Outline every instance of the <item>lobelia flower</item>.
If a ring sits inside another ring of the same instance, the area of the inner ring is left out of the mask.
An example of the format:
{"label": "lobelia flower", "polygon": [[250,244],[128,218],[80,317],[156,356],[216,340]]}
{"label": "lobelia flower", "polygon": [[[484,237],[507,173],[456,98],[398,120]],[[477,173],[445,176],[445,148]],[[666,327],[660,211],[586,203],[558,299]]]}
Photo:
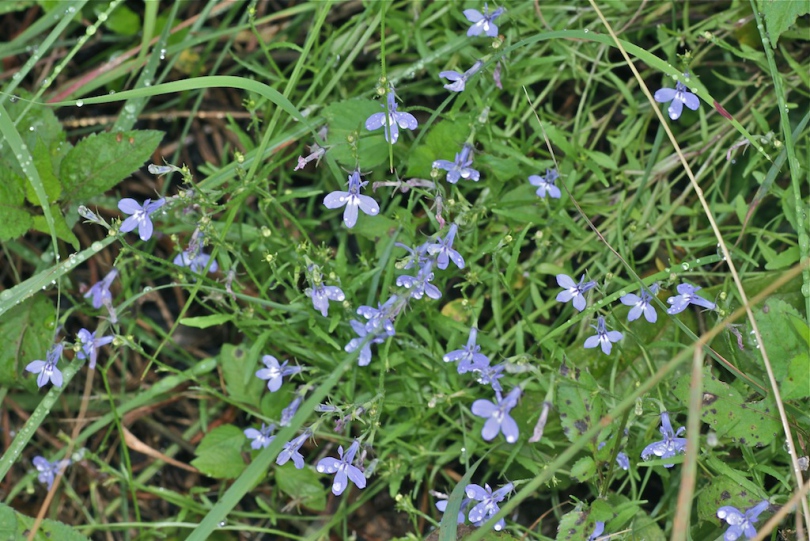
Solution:
{"label": "lobelia flower", "polygon": [[467,20],[474,23],[467,31],[467,37],[477,36],[483,33],[489,37],[497,37],[498,33],[498,27],[494,24],[494,20],[504,12],[504,8],[500,7],[490,14],[486,3],[485,2],[483,14],[477,10],[473,9],[464,10],[463,13]]}
{"label": "lobelia flower", "polygon": [[436,264],[438,268],[442,270],[447,269],[450,260],[460,269],[464,269],[465,262],[462,256],[452,248],[458,227],[454,222],[450,227],[444,239],[439,238],[433,243],[427,246],[427,253],[432,256],[436,256]]}
{"label": "lobelia flower", "polygon": [[492,366],[487,366],[483,368],[474,368],[473,371],[478,374],[477,381],[479,384],[490,385],[496,393],[501,393],[503,390],[498,380],[503,376],[503,372],[505,368],[504,363]]}
{"label": "lobelia flower", "polygon": [[452,184],[456,183],[461,179],[470,179],[477,182],[480,178],[480,173],[476,170],[470,167],[472,164],[471,152],[473,148],[469,143],[465,143],[460,153],[456,154],[454,163],[447,160],[437,160],[433,162],[432,167],[436,169],[441,169],[447,171],[446,180]]}
{"label": "lobelia flower", "polygon": [[[471,500],[480,502],[471,509],[468,516],[469,520],[475,525],[480,526],[499,511],[498,503],[504,500],[507,495],[512,491],[513,487],[512,483],[508,483],[494,492],[488,484],[483,487],[476,484],[469,484],[465,489],[465,493]],[[495,524],[494,529],[498,531],[502,530],[505,526],[505,521],[502,519]]]}
{"label": "lobelia flower", "polygon": [[110,289],[111,284],[119,272],[114,267],[102,280],[94,284],[84,295],[85,298],[92,297],[91,303],[94,308],[99,309],[103,304],[107,309],[112,323],[117,323],[117,318],[112,303],[112,295]]}
{"label": "lobelia flower", "polygon": [[559,274],[556,278],[559,286],[565,290],[557,294],[556,300],[559,302],[567,302],[573,299],[573,305],[580,313],[586,306],[586,301],[584,295],[588,290],[596,286],[596,281],[585,282],[585,275],[583,274],[578,284],[574,282],[572,278],[567,275]]}
{"label": "lobelia flower", "polygon": [[633,306],[628,314],[628,321],[633,321],[639,318],[643,313],[647,322],[654,323],[657,321],[657,314],[652,304],[653,297],[658,293],[659,287],[657,283],[653,283],[648,290],[642,287],[641,296],[631,293],[625,295],[620,298],[620,302],[627,306]]}
{"label": "lobelia flower", "polygon": [[667,311],[668,315],[677,314],[685,310],[689,304],[694,304],[713,311],[716,307],[716,304],[696,294],[701,288],[687,283],[682,283],[677,286],[678,295],[667,299],[667,303],[672,305]]}
{"label": "lobelia flower", "polygon": [[280,426],[284,427],[289,425],[296,412],[297,412],[304,398],[304,394],[298,394],[293,399],[288,406],[283,409],[281,413]]}
{"label": "lobelia flower", "polygon": [[270,355],[263,355],[262,361],[266,367],[257,371],[255,375],[261,379],[267,380],[267,388],[272,392],[277,391],[282,384],[284,376],[289,376],[301,372],[302,368],[298,366],[287,367],[289,361],[285,360],[281,365],[276,358]]}
{"label": "lobelia flower", "polygon": [[366,129],[373,131],[383,127],[384,131],[385,140],[393,144],[397,142],[399,135],[399,128],[413,130],[418,127],[418,123],[416,119],[412,114],[404,112],[397,112],[397,105],[395,95],[393,89],[390,89],[387,94],[387,103],[386,112],[375,113],[368,117],[365,123]]}
{"label": "lobelia flower", "polygon": [[302,469],[305,465],[303,456],[299,451],[308,438],[313,434],[308,428],[305,432],[285,444],[282,450],[279,454],[276,460],[277,465],[282,465],[286,463],[291,459],[297,469]]}
{"label": "lobelia flower", "polygon": [[445,89],[455,92],[462,92],[465,88],[466,82],[469,78],[480,70],[483,65],[483,61],[479,60],[473,64],[473,66],[462,74],[454,70],[440,71],[439,76],[448,80],[452,82],[444,85]]}
{"label": "lobelia flower", "polygon": [[395,246],[401,247],[409,252],[409,256],[403,260],[405,261],[397,267],[408,270],[416,265],[420,266],[420,267],[429,261],[427,249],[431,242],[426,242],[420,245],[415,250],[402,243],[396,242]]}
{"label": "lobelia flower", "polygon": [[612,347],[612,343],[617,342],[623,338],[623,334],[618,331],[607,331],[605,321],[603,316],[599,316],[597,320],[597,325],[592,327],[596,330],[597,334],[586,339],[584,346],[586,348],[594,348],[598,345],[600,346],[604,354],[610,354]]}
{"label": "lobelia flower", "polygon": [[63,345],[61,342],[53,345],[46,355],[46,360],[35,360],[31,362],[26,366],[25,370],[32,373],[38,374],[37,381],[38,388],[41,388],[50,381],[55,386],[61,388],[63,381],[62,372],[57,368],[57,364],[62,355]]}
{"label": "lobelia flower", "polygon": [[384,304],[378,305],[377,309],[367,306],[361,306],[357,309],[356,313],[367,319],[366,328],[369,332],[376,332],[382,330],[389,336],[394,336],[395,332],[393,325],[392,319],[401,308],[396,305],[400,299],[397,295],[392,295]]}
{"label": "lobelia flower", "polygon": [[[472,501],[466,497],[462,499],[457,519],[457,524],[463,524],[465,521],[465,511],[466,509]],[[447,506],[449,502],[448,499],[442,499],[436,502],[436,507],[443,515],[446,511]]]}
{"label": "lobelia flower", "polygon": [[498,89],[502,90],[503,88],[501,80],[501,63],[499,60],[496,65],[493,71],[493,79],[495,84]]}
{"label": "lobelia flower", "polygon": [[[677,437],[686,430],[685,427],[680,427],[677,432],[673,431],[668,412],[661,412],[661,426],[659,430],[663,436],[662,440],[653,443],[645,447],[640,456],[645,460],[653,456],[660,458],[670,458],[684,451],[687,443],[687,438]],[[663,465],[669,469],[675,464],[671,463]]]}
{"label": "lobelia flower", "polygon": [[113,336],[96,337],[96,332],[91,333],[86,329],[82,328],[77,334],[81,344],[81,348],[77,353],[78,359],[89,359],[88,368],[95,369],[97,358],[99,348],[110,343],[114,340]]}
{"label": "lobelia flower", "polygon": [[312,299],[313,305],[316,310],[319,310],[324,317],[328,317],[329,300],[334,301],[341,302],[345,300],[345,295],[339,287],[335,286],[326,286],[320,283],[311,288],[307,293]]}
{"label": "lobelia flower", "polygon": [[552,406],[552,403],[548,401],[544,401],[542,405],[541,413],[535,426],[532,435],[528,440],[529,443],[534,443],[540,441],[543,435],[545,426],[547,422],[549,412]]}
{"label": "lobelia flower", "polygon": [[545,176],[532,175],[528,177],[530,184],[537,187],[536,193],[539,197],[544,198],[548,195],[552,198],[557,198],[558,200],[561,196],[561,191],[554,183],[559,176],[559,175],[556,168],[546,169],[546,173]]}
{"label": "lobelia flower", "polygon": [[461,374],[475,370],[484,370],[489,366],[490,360],[486,355],[480,353],[481,348],[476,344],[478,329],[472,326],[466,346],[464,348],[452,351],[443,356],[443,362],[452,362],[459,361],[457,369],[458,373]]}
{"label": "lobelia flower", "polygon": [[350,340],[344,348],[347,353],[351,353],[359,348],[360,352],[358,359],[358,366],[367,366],[370,362],[372,357],[371,344],[376,343],[381,343],[385,341],[383,334],[380,330],[368,330],[368,324],[365,325],[355,320],[350,320],[350,324],[355,332],[358,336]]}
{"label": "lobelia flower", "polygon": [[[211,256],[200,251],[196,251],[196,255],[187,249],[176,256],[173,261],[176,266],[187,267],[194,273],[202,273],[208,265]],[[216,260],[213,260],[208,268],[208,273],[215,273],[218,269],[218,265]]]}
{"label": "lobelia flower", "polygon": [[699,98],[693,93],[688,91],[687,87],[682,82],[678,81],[675,89],[667,88],[660,88],[654,95],[655,102],[664,103],[671,102],[668,108],[668,114],[672,120],[676,120],[681,116],[684,104],[693,111],[698,109],[700,102]]}
{"label": "lobelia flower", "polygon": [[268,447],[275,437],[272,434],[276,427],[274,423],[267,426],[263,422],[259,430],[252,428],[244,429],[244,435],[251,440],[251,448],[255,450]]}
{"label": "lobelia flower", "polygon": [[619,452],[617,455],[616,461],[620,468],[625,471],[629,470],[630,465],[629,458],[627,454],[623,452]]}
{"label": "lobelia flower", "polygon": [[120,231],[125,233],[133,230],[137,227],[141,240],[146,241],[151,238],[153,231],[153,226],[150,215],[166,203],[164,197],[153,202],[149,199],[146,199],[143,205],[139,205],[134,199],[128,198],[123,198],[118,202],[118,207],[123,213],[131,215],[124,220],[120,227]]}
{"label": "lobelia flower", "polygon": [[305,157],[299,156],[297,159],[297,166],[293,169],[296,171],[303,169],[308,163],[312,161],[316,161],[316,168],[324,154],[327,151],[316,143],[309,147],[310,151],[309,155]]}
{"label": "lobelia flower", "polygon": [[325,196],[323,203],[328,209],[336,209],[345,205],[343,219],[347,228],[351,228],[356,224],[358,215],[358,208],[368,215],[374,216],[379,213],[379,206],[373,198],[359,194],[360,189],[365,186],[368,182],[361,182],[359,171],[354,171],[348,177],[348,192],[342,191],[335,191],[330,193]]}
{"label": "lobelia flower", "polygon": [[430,283],[434,276],[432,269],[433,262],[427,261],[419,270],[416,277],[405,275],[399,276],[396,281],[396,285],[411,290],[410,296],[415,299],[420,299],[425,295],[435,300],[439,299],[442,295],[439,289],[434,285]]}
{"label": "lobelia flower", "polygon": [[508,413],[516,406],[521,393],[520,387],[515,387],[506,397],[501,398],[500,393],[496,393],[496,403],[483,399],[476,400],[473,404],[471,410],[474,415],[487,419],[482,430],[482,438],[486,441],[490,441],[496,437],[500,431],[503,433],[507,443],[513,443],[517,441],[519,434],[519,429],[517,423]]}
{"label": "lobelia flower", "polygon": [[333,495],[340,496],[348,485],[348,479],[352,481],[360,490],[366,487],[366,480],[361,470],[352,464],[356,453],[359,449],[359,441],[355,440],[344,454],[342,446],[340,446],[338,452],[340,459],[336,459],[332,457],[327,457],[320,460],[316,466],[316,471],[322,473],[335,474],[332,489]]}
{"label": "lobelia flower", "polygon": [[593,533],[591,535],[588,539],[588,541],[595,541],[600,538],[604,532],[605,528],[605,523],[601,521],[596,521]]}
{"label": "lobelia flower", "polygon": [[47,486],[48,490],[50,490],[56,477],[60,470],[64,470],[72,462],[68,459],[58,460],[51,462],[41,456],[36,456],[31,460],[38,473],[38,480]]}
{"label": "lobelia flower", "polygon": [[724,536],[724,541],[735,541],[744,534],[749,539],[753,538],[758,534],[753,524],[758,521],[758,517],[763,511],[767,510],[770,504],[766,499],[755,506],[743,512],[732,506],[724,506],[719,508],[717,512],[717,517],[725,521],[730,525]]}

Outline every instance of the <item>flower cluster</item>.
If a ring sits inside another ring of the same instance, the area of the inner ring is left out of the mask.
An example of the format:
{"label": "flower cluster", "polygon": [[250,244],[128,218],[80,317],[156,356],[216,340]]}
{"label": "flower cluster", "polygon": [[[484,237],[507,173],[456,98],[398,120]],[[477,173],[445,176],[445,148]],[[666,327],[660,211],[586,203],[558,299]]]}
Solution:
{"label": "flower cluster", "polygon": [[[490,485],[486,484],[482,487],[477,484],[468,484],[465,488],[465,497],[462,501],[458,515],[457,522],[462,525],[465,521],[465,517],[474,525],[480,527],[501,510],[499,505],[514,488],[512,483],[508,483],[497,490],[493,491]],[[447,510],[448,500],[443,497],[436,504],[437,509],[443,513]],[[500,531],[505,528],[505,519],[501,519],[494,524],[495,531]]]}

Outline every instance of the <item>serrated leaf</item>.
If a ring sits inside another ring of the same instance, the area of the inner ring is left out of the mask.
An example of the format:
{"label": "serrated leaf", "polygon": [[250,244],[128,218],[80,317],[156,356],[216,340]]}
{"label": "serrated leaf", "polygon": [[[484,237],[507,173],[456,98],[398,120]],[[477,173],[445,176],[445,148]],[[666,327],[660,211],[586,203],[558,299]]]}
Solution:
{"label": "serrated leaf", "polygon": [[[558,390],[558,408],[560,412],[560,418],[564,433],[570,442],[574,442],[598,422],[601,417],[601,413],[603,402],[599,394],[596,381],[589,372],[564,365],[561,369],[562,380],[560,382]],[[594,448],[593,441],[589,447]]]}
{"label": "serrated leaf", "polygon": [[[33,360],[44,360],[47,351],[53,343],[53,328],[55,317],[55,309],[52,302],[47,297],[39,295],[31,298],[10,309],[0,317],[0,336],[6,337],[6,342],[0,350],[0,386],[15,386],[21,384],[20,379],[26,365]],[[33,380],[26,385],[33,389],[35,385]]]}
{"label": "serrated leaf", "polygon": [[772,46],[776,48],[779,37],[793,25],[796,23],[796,19],[800,16],[810,13],[810,1],[804,0],[795,0],[791,1],[779,0],[759,0],[759,5],[764,17],[766,29]]}
{"label": "serrated leaf", "polygon": [[810,397],[810,378],[807,377],[810,372],[810,357],[806,352],[798,355],[791,360],[788,376],[783,382],[781,388],[781,396],[783,400],[795,400]]}
{"label": "serrated leaf", "polygon": [[221,348],[219,363],[222,370],[228,394],[234,398],[243,402],[254,404],[258,403],[264,386],[264,381],[255,377],[256,367],[255,363],[249,362],[249,354],[244,348],[230,344],[226,344]]}
{"label": "serrated leaf", "polygon": [[60,169],[60,177],[63,187],[63,200],[70,202],[84,202],[90,198],[103,193],[117,184],[141,166],[148,160],[163,138],[163,132],[150,130],[92,134],[81,141],[69,151],[62,161]]}
{"label": "serrated leaf", "polygon": [[0,241],[5,241],[17,238],[23,235],[32,227],[33,221],[29,212],[24,207],[24,179],[15,174],[11,169],[0,164]]}
{"label": "serrated leaf", "polygon": [[[389,157],[389,144],[384,138],[382,129],[375,132],[371,132],[365,129],[364,123],[368,117],[375,113],[383,111],[379,102],[366,99],[353,99],[334,103],[324,108],[323,115],[329,126],[326,144],[330,147],[329,151],[338,163],[344,167],[353,169],[359,166],[362,170],[369,170],[385,162]],[[356,150],[349,141],[349,137],[355,142]]]}
{"label": "serrated leaf", "polygon": [[[57,238],[69,243],[77,250],[81,248],[78,240],[68,224],[58,204],[54,203],[50,205],[50,209],[54,222],[54,228]],[[32,219],[31,228],[46,234],[50,234],[50,230],[44,215],[35,215]]]}
{"label": "serrated leaf", "polygon": [[[4,535],[6,539],[26,539],[29,531],[34,522],[34,518],[22,514],[3,503],[0,503],[0,534]],[[33,539],[37,541],[89,541],[89,539],[65,524],[51,519],[44,519],[36,535]]]}
{"label": "serrated leaf", "polygon": [[287,494],[295,502],[315,511],[323,511],[326,507],[326,491],[321,481],[320,476],[311,469],[306,467],[298,470],[291,462],[281,467],[277,468],[275,478],[277,484],[280,490]]}
{"label": "serrated leaf", "polygon": [[216,428],[206,434],[195,451],[196,458],[190,463],[209,477],[224,479],[233,479],[239,476],[246,467],[245,463],[242,457],[241,450],[246,439],[242,431],[234,425],[224,425]]}
{"label": "serrated leaf", "polygon": [[755,310],[755,316],[766,350],[771,361],[775,378],[779,381],[785,378],[788,371],[789,360],[808,349],[806,344],[800,339],[793,326],[785,324],[788,319],[803,319],[796,309],[785,301],[775,298],[769,298],[766,302]]}
{"label": "serrated leaf", "polygon": [[595,521],[590,515],[590,510],[579,503],[575,509],[563,515],[559,523],[557,532],[556,541],[580,541],[587,540],[593,532],[595,528]]}
{"label": "serrated leaf", "polygon": [[595,475],[596,471],[596,466],[593,458],[585,456],[579,459],[571,468],[571,475],[576,481],[581,482],[586,481]]}
{"label": "serrated leaf", "polygon": [[[49,203],[57,201],[61,194],[61,184],[54,173],[53,164],[51,159],[50,152],[45,143],[41,138],[37,138],[31,154],[36,168],[42,182]],[[42,206],[37,195],[30,182],[26,183],[26,197],[31,204],[38,207]]]}

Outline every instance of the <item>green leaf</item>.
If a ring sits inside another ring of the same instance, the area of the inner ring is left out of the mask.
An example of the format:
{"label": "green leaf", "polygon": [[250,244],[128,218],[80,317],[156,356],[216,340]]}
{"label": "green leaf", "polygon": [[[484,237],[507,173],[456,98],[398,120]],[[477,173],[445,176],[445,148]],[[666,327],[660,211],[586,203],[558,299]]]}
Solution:
{"label": "green leaf", "polygon": [[[51,160],[50,152],[45,143],[41,138],[37,138],[32,153],[34,164],[39,174],[44,187],[47,198],[51,203],[59,199],[62,190],[61,185],[54,172],[53,164]],[[26,197],[30,203],[36,206],[41,206],[39,199],[30,183],[26,183]]]}
{"label": "green leaf", "polygon": [[[470,129],[467,124],[467,119],[462,120],[444,120],[437,123],[432,127],[425,138],[424,143],[410,152],[406,176],[429,179],[433,162],[438,159],[444,159],[450,161],[455,160],[455,153],[460,152]],[[444,172],[439,176],[444,179]]]}
{"label": "green leaf", "polygon": [[[709,520],[717,523],[719,522],[715,514],[718,508],[722,506],[733,506],[742,510],[752,507],[765,499],[762,494],[750,490],[751,487],[741,485],[738,479],[733,479],[724,475],[718,475],[710,478],[709,484],[699,491],[697,505],[698,515],[701,520]],[[746,476],[742,472],[738,472],[742,478]]]}
{"label": "green leaf", "polygon": [[791,266],[798,262],[800,258],[799,247],[797,246],[793,246],[770,258],[767,262],[764,269],[771,270],[776,270]]}
{"label": "green leaf", "polygon": [[[47,351],[53,343],[54,323],[56,314],[51,300],[43,296],[34,296],[10,309],[0,317],[0,336],[7,337],[4,347],[0,348],[0,385],[17,385],[26,365],[33,360],[44,360]],[[33,379],[26,385],[33,390],[35,384]]]}
{"label": "green leaf", "polygon": [[788,376],[782,383],[781,392],[781,396],[783,400],[795,400],[810,397],[810,378],[807,377],[810,372],[810,357],[806,352],[798,355],[791,360],[789,369]]}
{"label": "green leaf", "polygon": [[[364,126],[365,120],[372,114],[383,111],[379,102],[366,99],[353,99],[331,104],[324,109],[323,115],[329,124],[329,129],[326,143],[331,147],[330,152],[338,163],[344,167],[354,169],[359,165],[363,170],[372,169],[388,160],[389,154],[389,143],[384,139],[383,128],[373,133],[366,130]],[[350,138],[356,143],[356,150],[349,141]]]}
{"label": "green leaf", "polygon": [[[140,16],[127,7],[125,4],[119,4],[113,12],[108,17],[104,25],[115,33],[124,36],[130,36],[138,34],[141,30],[142,25]],[[99,7],[95,9],[97,14],[103,10]]]}
{"label": "green leaf", "polygon": [[[50,206],[51,214],[54,221],[54,229],[57,237],[69,243],[77,250],[81,247],[78,240],[68,224],[58,204],[52,203]],[[49,234],[50,230],[44,215],[34,215],[32,221],[31,228],[42,233]]]}
{"label": "green leaf", "polygon": [[587,540],[594,531],[596,520],[590,516],[590,510],[580,502],[575,509],[563,515],[559,523],[557,532],[556,541],[580,541]]}
{"label": "green leaf", "polygon": [[[590,373],[564,364],[561,369],[562,378],[558,389],[558,397],[560,416],[563,431],[568,440],[572,442],[576,441],[600,420],[603,401],[599,394],[597,383]],[[595,444],[591,441],[590,446],[595,451]]]}
{"label": "green leaf", "polygon": [[767,31],[770,39],[771,44],[775,49],[779,38],[788,28],[796,23],[796,19],[800,16],[810,13],[810,1],[806,0],[759,0],[760,9],[763,14]]}
{"label": "green leaf", "polygon": [[755,310],[755,317],[761,333],[762,339],[772,363],[775,378],[780,381],[787,376],[790,359],[807,350],[807,345],[801,339],[793,326],[784,324],[789,320],[795,318],[802,321],[802,317],[796,309],[785,301],[775,298],[769,298],[763,305]]}
{"label": "green leaf", "polygon": [[220,325],[233,320],[234,316],[231,314],[212,314],[212,315],[184,318],[180,319],[179,323],[186,326],[196,328],[205,329],[213,326]]}
{"label": "green leaf", "polygon": [[295,502],[315,511],[323,511],[326,507],[326,493],[319,475],[318,475],[310,468],[296,469],[292,463],[289,463],[284,466],[278,468],[276,471],[275,479],[279,489],[292,498]]}
{"label": "green leaf", "polygon": [[578,460],[571,469],[571,475],[576,481],[581,482],[586,481],[595,475],[596,471],[596,466],[593,458],[586,456]]}
{"label": "green leaf", "polygon": [[33,221],[29,212],[23,207],[25,196],[23,186],[25,181],[10,169],[0,164],[0,241],[12,240],[25,234],[33,225]]}
{"label": "green leaf", "polygon": [[238,477],[247,466],[242,457],[241,450],[246,440],[242,430],[232,425],[223,425],[212,430],[202,439],[195,452],[197,457],[190,463],[210,478],[231,479]]}
{"label": "green leaf", "polygon": [[163,137],[163,132],[150,130],[92,134],[81,141],[66,155],[61,164],[60,175],[64,191],[62,200],[74,202],[83,202],[110,189],[137,169],[151,156]]}
{"label": "green leaf", "polygon": [[[0,534],[5,535],[4,539],[26,539],[29,531],[34,522],[33,518],[20,513],[3,503],[0,503]],[[89,539],[63,523],[49,519],[44,519],[34,539],[36,541],[89,541]]]}
{"label": "green leaf", "polygon": [[[757,402],[747,402],[741,393],[735,388],[717,379],[712,373],[710,367],[704,367],[703,398],[701,414],[701,420],[712,427],[719,437],[727,436],[742,445],[751,446],[763,446],[771,443],[780,431],[780,424],[775,405],[770,398]],[[688,406],[691,375],[686,373],[673,385],[673,391],[676,397],[684,406]]]}
{"label": "green leaf", "polygon": [[264,382],[255,376],[256,368],[255,362],[250,362],[249,356],[244,348],[230,344],[224,344],[221,349],[219,363],[222,369],[227,391],[230,396],[247,403],[254,404],[259,403]]}

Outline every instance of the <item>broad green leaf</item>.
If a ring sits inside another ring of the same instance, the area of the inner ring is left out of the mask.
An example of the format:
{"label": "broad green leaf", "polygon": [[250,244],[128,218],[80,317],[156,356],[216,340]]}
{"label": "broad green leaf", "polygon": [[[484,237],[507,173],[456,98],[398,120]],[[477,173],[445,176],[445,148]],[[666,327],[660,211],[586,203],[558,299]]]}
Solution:
{"label": "broad green leaf", "polygon": [[[32,360],[44,360],[47,351],[53,343],[54,333],[55,309],[51,301],[47,296],[36,295],[10,309],[0,317],[0,336],[6,337],[7,342],[0,350],[0,385],[6,386],[17,385],[25,367]],[[32,379],[26,386],[32,389],[36,386]]]}
{"label": "broad green leaf", "polygon": [[354,99],[331,104],[325,108],[323,112],[324,118],[328,121],[329,129],[326,142],[330,147],[330,152],[338,163],[347,169],[354,169],[359,166],[363,170],[369,170],[385,162],[389,156],[389,143],[384,139],[383,128],[372,133],[365,129],[365,120],[371,115],[378,112],[383,112],[379,102],[366,99]]}
{"label": "broad green leaf", "polygon": [[807,352],[807,345],[800,337],[793,326],[786,324],[789,320],[795,318],[801,321],[802,317],[797,310],[785,301],[775,298],[770,298],[755,310],[755,317],[759,326],[763,342],[772,364],[775,378],[779,381],[787,376],[790,359],[803,352]]}
{"label": "broad green leaf", "polygon": [[[575,367],[563,365],[561,372],[562,377],[559,384],[558,393],[558,399],[560,418],[564,433],[567,439],[572,442],[576,441],[600,420],[603,402],[599,392],[597,383],[590,373]],[[595,445],[592,441],[588,446],[595,451]]]}
{"label": "broad green leaf", "polygon": [[315,511],[323,511],[326,507],[326,493],[320,476],[307,466],[299,470],[290,462],[276,469],[275,479],[279,489],[291,497],[293,501]]}
{"label": "broad green leaf", "polygon": [[255,375],[257,368],[256,364],[249,361],[249,356],[244,348],[230,344],[224,344],[221,350],[219,363],[222,370],[228,394],[232,397],[240,401],[252,404],[258,404],[264,384],[263,380],[259,379]]}
{"label": "broad green leaf", "polygon": [[242,431],[234,425],[223,425],[212,430],[202,439],[195,452],[197,457],[190,463],[210,478],[231,479],[238,477],[246,467],[241,451],[246,439]]}
{"label": "broad green leaf", "polygon": [[781,388],[781,396],[783,400],[795,400],[810,397],[810,377],[807,376],[810,374],[810,357],[806,352],[798,355],[791,360],[788,376],[782,383]]}
{"label": "broad green leaf", "polygon": [[776,48],[779,37],[791,26],[795,24],[797,17],[810,13],[810,1],[806,0],[759,0],[759,5],[764,17],[767,31],[772,46]]}
{"label": "broad green leaf", "polygon": [[[2,539],[15,540],[26,539],[29,531],[34,522],[34,518],[22,514],[3,503],[0,503],[0,534],[6,537]],[[34,539],[36,541],[90,541],[87,537],[77,532],[67,525],[51,519],[44,519]]]}
{"label": "broad green leaf", "polygon": [[[141,30],[142,25],[140,16],[129,8],[124,4],[119,4],[113,12],[108,17],[104,25],[118,35],[129,36],[138,34]],[[95,10],[98,14],[105,10],[98,6]]]}
{"label": "broad green leaf", "polygon": [[571,468],[571,476],[576,480],[580,482],[586,481],[595,475],[596,471],[596,466],[593,458],[586,456],[578,460]]}
{"label": "broad green leaf", "polygon": [[60,171],[60,177],[63,187],[63,200],[73,202],[84,202],[88,199],[100,194],[113,187],[141,166],[151,156],[163,137],[163,132],[149,130],[93,134],[80,141],[62,160]]}
{"label": "broad green leaf", "polygon": [[[51,159],[50,152],[45,143],[41,138],[37,138],[32,151],[32,155],[34,163],[44,187],[47,198],[50,203],[58,200],[61,194],[61,185],[54,172],[53,163]],[[29,202],[36,206],[41,206],[39,199],[30,183],[26,183],[26,196]]]}
{"label": "broad green leaf", "polygon": [[5,241],[17,238],[26,233],[33,226],[33,220],[29,212],[23,207],[25,196],[23,186],[23,179],[14,173],[11,169],[0,163],[0,241]]}
{"label": "broad green leaf", "polygon": [[591,516],[590,509],[580,503],[575,509],[563,515],[559,523],[557,532],[556,541],[580,541],[587,540],[593,532],[596,526],[596,520]]}
{"label": "broad green leaf", "polygon": [[[77,250],[81,247],[78,240],[68,224],[58,204],[52,203],[50,207],[51,214],[54,220],[54,227],[56,235],[59,239],[63,240],[71,244],[73,248]],[[35,215],[32,220],[31,228],[46,234],[50,232],[44,215]]]}
{"label": "broad green leaf", "polygon": [[[424,140],[424,143],[410,152],[406,177],[411,177],[429,179],[433,162],[438,159],[454,161],[456,153],[460,152],[469,132],[468,119],[459,119],[455,120],[443,120],[433,125]],[[444,179],[445,173],[441,171],[440,178]]]}
{"label": "broad green leaf", "polygon": [[[698,492],[697,508],[699,519],[718,522],[716,515],[717,509],[722,506],[733,506],[742,510],[752,507],[763,500],[765,495],[751,491],[749,487],[741,485],[739,481],[724,475],[718,475],[710,478],[709,483]],[[744,477],[741,471],[740,476]]]}

